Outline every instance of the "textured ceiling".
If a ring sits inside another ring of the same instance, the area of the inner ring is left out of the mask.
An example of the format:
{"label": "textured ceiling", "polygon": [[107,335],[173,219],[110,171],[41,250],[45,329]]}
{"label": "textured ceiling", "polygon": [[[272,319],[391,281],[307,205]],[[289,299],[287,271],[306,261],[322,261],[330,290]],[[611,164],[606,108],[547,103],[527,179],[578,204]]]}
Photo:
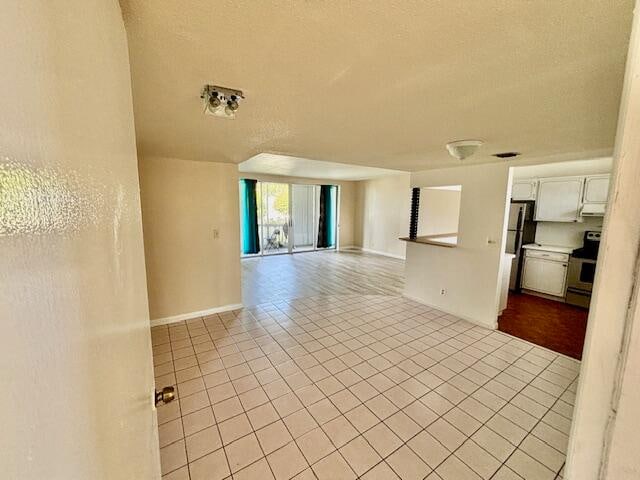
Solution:
{"label": "textured ceiling", "polygon": [[[516,149],[526,157],[585,152],[605,153],[613,145],[633,4],[632,0],[507,1],[503,0],[373,0],[365,2],[337,0],[256,1],[252,0],[121,0],[130,47],[136,129],[140,154],[238,163],[263,152],[404,170],[413,170],[461,164],[445,152],[445,142],[475,137],[486,141],[478,153],[463,163],[495,161],[491,153]],[[247,94],[234,121],[203,115],[199,92],[205,82],[241,89]]]}

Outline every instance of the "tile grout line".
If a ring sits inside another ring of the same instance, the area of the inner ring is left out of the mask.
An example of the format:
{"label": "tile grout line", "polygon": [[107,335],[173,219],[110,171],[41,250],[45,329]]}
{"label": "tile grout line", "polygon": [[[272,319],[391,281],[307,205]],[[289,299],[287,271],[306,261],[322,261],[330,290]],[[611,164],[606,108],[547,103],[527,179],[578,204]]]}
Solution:
{"label": "tile grout line", "polygon": [[[244,329],[244,335],[248,333],[255,343],[255,338],[270,337],[271,341],[277,343],[281,350],[279,351],[284,352],[284,354],[290,359],[275,366],[269,358],[270,353],[266,353],[265,351],[262,351],[264,357],[256,357],[259,358],[266,358],[274,369],[275,367],[279,377],[279,378],[273,382],[281,380],[285,382],[290,390],[294,395],[294,396],[300,400],[300,398],[296,392],[296,391],[292,389],[290,384],[287,381],[287,377],[290,377],[292,375],[284,376],[278,371],[276,367],[285,363],[292,361],[296,364],[296,368],[311,382],[308,386],[312,385],[317,387],[317,383],[323,379],[315,381],[316,380],[311,380],[308,376],[304,371],[304,369],[301,370],[299,365],[297,365],[296,358],[298,357],[292,357],[287,351],[288,347],[282,347],[282,343],[276,338],[273,336],[273,332],[264,329],[264,327],[261,327],[260,331],[265,332],[266,330],[266,334],[256,337],[250,334],[247,330],[242,327],[238,327]],[[465,368],[459,372],[452,370],[454,374],[451,378],[461,375],[461,372],[467,370],[485,359],[486,357],[490,356],[494,352],[505,346],[510,344],[514,339],[503,342],[498,346],[493,345],[495,348],[490,352],[483,351],[484,355],[481,357],[471,357],[476,359],[472,364],[464,364]],[[307,333],[304,335],[310,335],[316,342],[324,338],[330,337],[334,340],[340,344],[345,343],[333,337],[333,334],[327,333],[325,329],[326,327],[319,327],[311,330],[311,333]],[[369,359],[374,358],[381,356],[384,357],[384,353],[391,351],[395,351],[395,348],[391,348],[382,353],[375,351],[376,355],[368,359],[364,359],[360,357],[362,361],[356,364],[352,364],[351,366],[345,363],[346,369],[341,370],[334,373],[329,372],[329,376],[324,378],[334,377],[340,373],[347,370],[353,371],[353,368],[359,365],[370,362]],[[458,322],[447,319],[448,324],[444,325],[440,325],[438,329],[433,330],[426,334],[421,331],[422,335],[418,338],[414,339],[410,342],[405,342],[403,346],[407,346],[407,343],[412,343],[415,341],[419,341],[424,338],[433,333],[442,330],[447,329]],[[380,391],[374,387],[374,390],[378,391],[378,394],[372,398],[378,397],[376,396],[380,395],[384,395],[385,392],[399,386],[403,391],[405,391],[401,384],[402,383],[409,379],[418,380],[414,377],[419,374],[409,375],[408,378],[402,381],[398,381],[392,378],[388,378],[393,384],[393,386],[386,389],[387,390]],[[497,376],[512,365],[516,368],[519,368],[513,364],[533,350],[533,346],[529,346],[529,349],[521,352],[520,355],[502,370],[498,371],[498,373],[494,374],[493,377],[486,377],[501,383],[499,379],[496,379],[496,375]],[[355,325],[350,321],[349,328],[340,330],[338,333],[346,332],[355,328],[359,331],[364,333],[359,335],[355,336],[347,334],[353,339],[357,339],[365,335],[371,337],[370,332],[368,332],[359,328],[363,323],[359,322]],[[351,409],[344,412],[341,411],[341,409],[337,408],[335,403],[322,391],[324,397],[329,400],[330,403],[339,411],[341,416],[344,417],[353,427],[353,425],[345,415],[347,413],[353,409],[358,407],[362,405],[369,409],[365,404],[360,398],[356,396],[355,398],[358,398],[358,404]],[[494,332],[490,332],[484,335],[480,338],[475,338],[473,342],[470,343],[460,342],[465,344],[462,348],[457,348],[456,353],[461,352],[470,346],[474,345],[491,336]],[[429,349],[435,348],[437,346],[445,343],[451,339],[455,338],[472,330],[474,330],[474,326],[469,324],[469,328],[468,328],[463,331],[458,331],[454,336],[440,342],[434,345],[427,344]],[[543,373],[553,364],[555,360],[549,360],[546,367],[530,380],[528,384],[521,388],[521,390],[516,392],[517,395],[522,390],[528,386]],[[363,378],[356,374],[360,380],[360,381],[350,385],[349,387],[343,384],[343,388],[337,392],[332,393],[331,395],[334,395],[340,392],[347,390],[353,396],[353,392],[350,389],[350,387],[361,381],[365,381],[366,383],[370,385],[366,378]],[[336,342],[328,347],[320,342],[323,347],[318,350],[311,352],[307,350],[307,354],[304,356],[309,355],[314,356],[315,352],[320,350],[327,349],[330,351],[331,346],[336,346]],[[392,365],[387,368],[382,370],[378,370],[378,368],[373,367],[379,372],[372,376],[380,374],[380,373],[387,377],[384,372],[386,372],[392,368],[397,368],[397,365]],[[418,354],[423,354],[424,350],[418,351],[410,356],[406,354],[402,354],[405,360],[409,360]],[[424,387],[429,388],[428,392],[424,394],[434,391],[440,386],[444,384],[448,384],[448,380],[441,379],[442,383],[437,387],[432,388],[427,386]],[[295,340],[295,336],[291,336],[287,329],[282,327],[277,319],[275,319],[275,323],[282,329],[286,332],[289,337]],[[454,355],[453,353],[438,361],[429,367],[430,368],[442,362],[446,359],[450,358]],[[365,346],[360,348],[367,348],[374,343],[384,343],[374,337],[372,337],[378,341],[364,344]],[[485,386],[487,382],[484,384],[479,386],[471,393],[467,394],[466,398],[467,398],[477,391]],[[406,329],[396,332],[391,338],[401,334],[405,334],[410,329]],[[318,330],[324,332],[325,336],[317,337],[312,334]],[[305,410],[319,402],[325,400],[323,398],[317,402],[311,403],[313,404],[306,405],[302,402]],[[205,329],[209,335],[210,338],[215,345],[215,342],[211,336],[211,332],[205,323]],[[238,396],[236,387],[233,383],[233,379],[232,381],[230,377],[229,379],[237,398]],[[417,400],[411,393],[407,392],[407,394],[411,396],[414,400],[409,404],[412,404],[419,400],[420,396]],[[241,354],[245,361],[241,364],[247,364],[251,361],[246,359],[242,353],[242,349],[239,353]],[[438,317],[427,319],[431,322],[439,318],[445,317],[447,315],[445,314]],[[406,321],[410,321],[415,322],[414,318],[418,316],[418,314],[416,314],[407,319]],[[437,418],[434,422],[443,417],[447,413],[451,410],[451,409],[439,416]],[[386,418],[382,420],[378,418],[379,421],[378,424],[383,423],[388,427],[387,423],[385,422]],[[501,410],[505,406],[511,402],[509,400],[505,401],[504,399],[500,397],[506,403],[501,408]],[[338,359],[343,355],[337,355],[333,352],[330,352],[335,356],[333,357]],[[199,369],[200,365],[200,360],[196,354],[197,363]],[[301,346],[305,351],[306,349],[300,342],[296,340],[297,344]],[[356,318],[362,319],[362,317],[368,313],[365,312]],[[382,462],[387,462],[384,459],[379,462],[372,467],[373,468]],[[272,405],[272,401],[276,399],[275,396],[273,399],[269,399],[268,403]],[[366,431],[358,434],[355,438],[359,436],[363,436]],[[378,322],[382,319],[378,318],[374,318],[374,322]],[[429,370],[422,367],[420,373]],[[405,445],[406,445],[409,440],[405,442],[404,440],[400,448]],[[283,420],[283,418],[278,411],[279,420]],[[308,332],[308,330],[301,326],[300,327],[303,331]],[[255,375],[255,371],[251,370],[251,373],[247,375]],[[224,327],[224,320],[219,318],[219,319]],[[397,412],[394,415],[398,412],[400,412],[404,409],[398,408]],[[291,319],[294,321],[294,325],[297,325],[296,319]],[[256,433],[252,425],[252,429],[251,433]],[[453,404],[455,409],[460,402],[456,403],[458,404]],[[385,301],[381,301],[383,305],[389,302]],[[312,323],[313,321],[309,322],[306,322],[302,325],[307,325],[308,323]],[[238,380],[245,377],[244,375],[243,377],[239,377],[234,380]],[[260,323],[260,320],[257,319],[252,315],[257,322]],[[247,410],[245,410],[243,404],[243,410],[246,415]],[[352,354],[356,352],[353,350],[349,349]],[[230,333],[226,325],[225,328],[229,334]],[[294,438],[293,440],[299,448],[299,446]],[[261,344],[257,344],[261,351],[262,349],[260,345]],[[223,365],[225,372],[228,368]],[[554,403],[555,404],[559,400],[559,396]],[[505,387],[510,388],[508,385],[503,384]],[[427,430],[425,426],[421,431]],[[261,384],[260,387],[255,388],[262,388],[264,385]],[[538,424],[543,419],[538,419]],[[210,406],[213,405],[211,402],[212,401],[210,398]],[[529,345],[528,341],[523,343]],[[456,428],[455,425],[452,425],[452,428]],[[470,438],[470,436],[465,435],[465,437]],[[392,454],[390,454],[385,457],[387,458]],[[304,315],[302,316],[307,318],[309,317]],[[174,365],[174,374],[175,372],[175,363]],[[204,375],[200,372],[202,378]],[[202,319],[199,320],[204,323]],[[236,345],[237,343],[235,340],[234,342]],[[515,408],[519,408],[518,407],[514,405]],[[494,415],[495,417],[495,413],[499,413],[495,411]],[[442,420],[447,421],[446,418]],[[298,371],[293,374],[299,373]],[[297,317],[298,320],[301,317]],[[220,357],[221,360],[224,357]],[[207,390],[207,395],[209,395],[208,392]],[[299,388],[304,388],[303,386]],[[531,400],[535,402],[532,398]],[[393,405],[396,407],[398,405]],[[551,409],[549,408],[547,412]],[[320,429],[322,426],[320,424]],[[549,426],[552,428],[554,426]],[[355,430],[359,432],[356,428]],[[319,461],[317,459],[316,463]],[[381,311],[381,309],[377,311]],[[232,333],[232,337],[234,336]],[[505,372],[505,374],[509,374]],[[264,428],[266,426],[260,428]],[[235,441],[239,439],[233,440]],[[337,449],[339,453],[339,449]],[[367,473],[365,472],[363,475]],[[345,355],[346,353],[342,354]],[[173,351],[172,354],[173,357]],[[218,423],[215,424],[218,425]],[[366,436],[365,439],[366,442]],[[435,309],[430,309],[433,310]],[[256,330],[258,329],[253,329]],[[509,337],[511,336],[506,336]],[[194,337],[189,337],[192,338]],[[304,342],[307,343],[309,342]],[[556,357],[557,359],[557,354]],[[547,360],[549,359],[544,359]],[[230,368],[232,367],[227,367]],[[267,367],[270,368],[272,367]],[[460,392],[463,393],[465,392]],[[232,418],[234,417],[229,417]],[[286,428],[286,423],[285,426]],[[288,444],[291,442],[287,443]],[[263,453],[264,455],[264,450]],[[257,460],[258,461],[261,459]]]}
{"label": "tile grout line", "polygon": [[[521,450],[523,453],[527,455],[534,460],[548,468],[548,469],[554,473],[554,478],[558,476],[559,472],[562,468],[562,465],[560,468],[557,472],[553,472],[549,467],[528,454],[528,453]],[[507,458],[503,463],[504,466],[508,460],[516,451],[520,449],[520,445],[526,440],[527,436],[525,436],[519,443],[516,447],[516,448]],[[531,434],[538,438],[535,434],[532,433],[536,426],[541,422],[544,415],[543,416],[539,418],[530,431]],[[550,411],[552,411],[553,406],[560,400],[560,395],[549,408],[548,406],[547,412],[546,410],[545,415]],[[574,380],[563,390],[563,394],[565,393],[574,382],[576,380]],[[546,444],[546,442],[542,439],[538,439],[541,441]],[[550,447],[555,449],[556,448],[551,445],[549,445]],[[564,461],[563,464],[564,466]]]}

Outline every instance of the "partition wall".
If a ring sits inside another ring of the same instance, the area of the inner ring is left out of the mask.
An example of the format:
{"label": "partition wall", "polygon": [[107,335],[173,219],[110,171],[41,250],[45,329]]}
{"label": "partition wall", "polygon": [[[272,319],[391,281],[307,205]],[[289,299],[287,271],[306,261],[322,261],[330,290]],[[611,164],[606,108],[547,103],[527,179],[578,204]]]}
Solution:
{"label": "partition wall", "polygon": [[337,243],[338,189],[337,185],[317,185],[267,182],[263,182],[252,179],[240,179],[241,252],[243,256],[286,254],[325,249],[335,249]]}

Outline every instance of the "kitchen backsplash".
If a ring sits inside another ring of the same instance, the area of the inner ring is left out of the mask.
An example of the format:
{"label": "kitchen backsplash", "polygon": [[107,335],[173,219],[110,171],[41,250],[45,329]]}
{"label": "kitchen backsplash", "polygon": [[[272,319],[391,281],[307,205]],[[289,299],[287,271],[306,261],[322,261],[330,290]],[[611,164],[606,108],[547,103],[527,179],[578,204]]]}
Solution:
{"label": "kitchen backsplash", "polygon": [[555,245],[571,247],[581,247],[583,242],[583,233],[587,230],[602,230],[603,218],[585,218],[584,222],[576,223],[546,222],[538,222],[536,230],[536,243],[547,245]]}

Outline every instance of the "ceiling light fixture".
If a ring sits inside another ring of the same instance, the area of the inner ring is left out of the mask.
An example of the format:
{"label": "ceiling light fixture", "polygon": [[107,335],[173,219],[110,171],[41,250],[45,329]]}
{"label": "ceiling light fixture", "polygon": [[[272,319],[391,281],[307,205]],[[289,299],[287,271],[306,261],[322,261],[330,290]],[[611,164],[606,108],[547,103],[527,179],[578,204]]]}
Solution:
{"label": "ceiling light fixture", "polygon": [[221,101],[218,95],[218,92],[212,92],[210,96],[209,97],[209,103],[208,107],[212,109],[214,109],[220,106],[221,105]]}
{"label": "ceiling light fixture", "polygon": [[450,155],[459,160],[462,160],[474,154],[479,147],[484,143],[479,140],[461,140],[452,142],[446,144],[446,147]]}
{"label": "ceiling light fixture", "polygon": [[243,91],[212,85],[204,85],[201,96],[204,102],[204,113],[210,115],[216,116],[224,118],[234,119],[237,111],[239,107],[240,99],[244,99]]}

